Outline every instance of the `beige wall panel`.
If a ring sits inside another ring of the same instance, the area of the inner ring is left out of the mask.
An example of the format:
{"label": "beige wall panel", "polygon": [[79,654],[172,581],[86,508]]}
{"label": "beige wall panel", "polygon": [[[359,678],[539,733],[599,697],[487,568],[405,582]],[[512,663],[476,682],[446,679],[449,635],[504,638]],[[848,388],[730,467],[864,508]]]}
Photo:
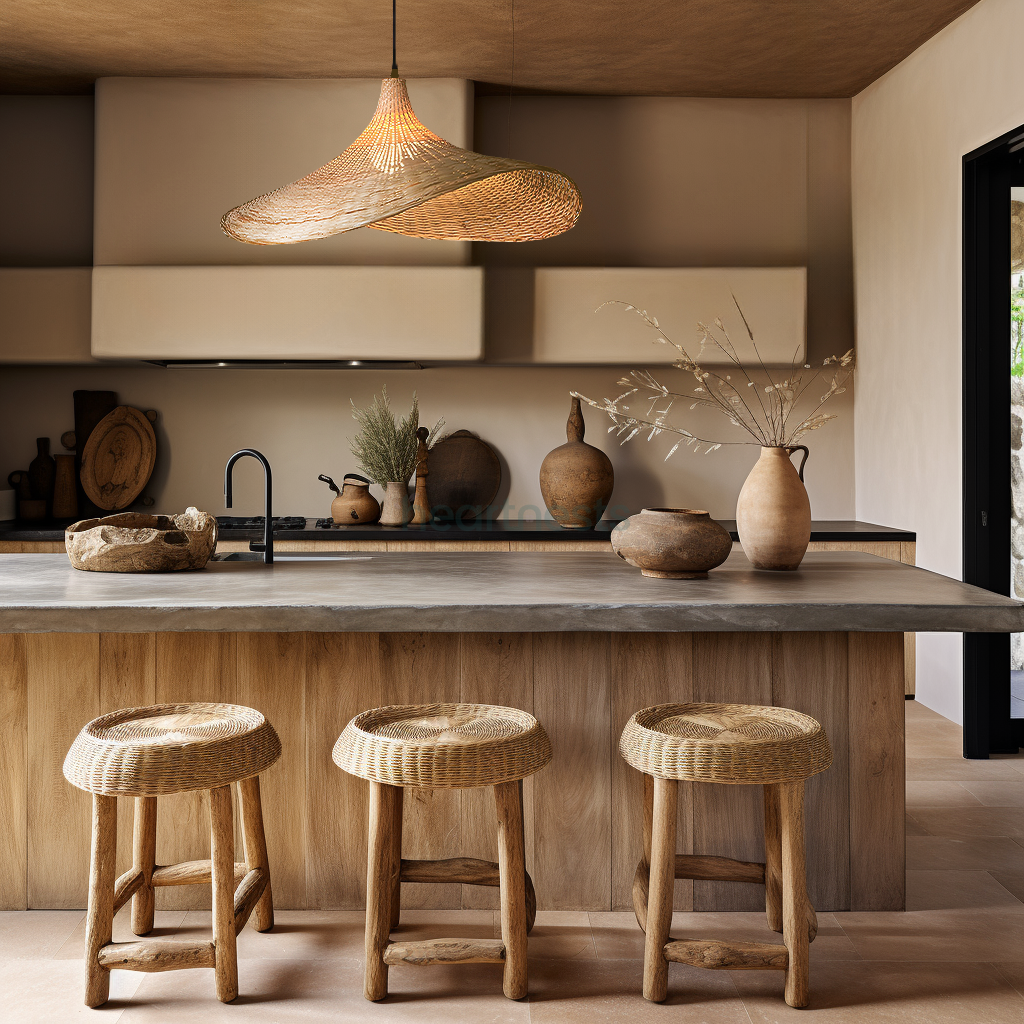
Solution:
{"label": "beige wall panel", "polygon": [[[693,671],[694,699],[700,702],[762,704],[772,704],[772,634],[693,633],[694,654]],[[724,856],[746,861],[764,861],[763,809],[761,786],[698,785],[693,785],[693,853]],[[764,909],[764,894],[761,888],[718,882],[694,881],[694,910],[738,911]]]}
{"label": "beige wall panel", "polygon": [[[611,677],[614,681],[611,697],[611,728],[610,732],[612,801],[611,889],[613,910],[632,910],[632,884],[636,867],[643,854],[642,825],[643,776],[625,762],[619,753],[618,744],[623,728],[636,711],[661,703],[689,702],[693,700],[693,652],[692,633],[617,633],[611,635]],[[693,853],[693,786],[684,782],[679,786],[676,849],[678,853]],[[675,885],[675,910],[693,910],[693,882],[679,879]]]}
{"label": "beige wall panel", "polygon": [[[663,334],[653,329],[634,311],[622,305],[601,306],[614,297],[649,312],[661,325],[670,340],[684,347],[694,359],[701,350],[697,321],[710,323],[720,316],[728,330],[739,359],[755,363],[757,356],[733,301],[734,296],[753,331],[761,360],[770,365],[805,361],[807,293],[805,267],[737,268],[684,267],[680,268],[627,268],[539,268],[535,273],[532,360],[541,363],[619,364],[624,363],[671,364],[681,355],[674,346],[654,343]],[[709,344],[700,360],[708,365],[729,363],[726,353]]]}
{"label": "beige wall panel", "polygon": [[236,633],[236,699],[238,703],[255,708],[276,728],[282,744],[282,756],[260,779],[262,806],[275,906],[302,909],[307,905],[306,863],[306,780],[307,776],[306,739],[306,633]]}
{"label": "beige wall panel", "polygon": [[[388,633],[380,635],[382,674],[382,704],[443,703],[460,701],[460,635],[439,633]],[[409,788],[405,790],[402,855],[406,859],[441,859],[460,856],[462,850],[461,790]],[[458,909],[462,904],[462,886],[456,884],[408,883],[402,885],[402,906],[409,908]]]}
{"label": "beige wall panel", "polygon": [[[231,208],[306,175],[336,157],[361,133],[373,116],[380,93],[380,79],[332,79],[326,80],[105,78],[96,87],[95,261],[97,265],[298,264],[458,264],[469,262],[470,243],[422,240],[366,228],[297,245],[247,245],[222,234],[219,218]],[[469,144],[472,88],[460,79],[409,81],[410,98],[421,121],[457,147]]]}
{"label": "beige wall panel", "polygon": [[[461,635],[461,701],[514,707],[533,713],[533,634],[496,634],[478,633]],[[496,812],[493,788],[486,787],[464,790],[461,794],[462,816],[462,855],[492,861],[498,860]],[[527,871],[534,874],[534,809],[533,798],[534,776],[523,783],[525,845]],[[462,887],[462,905],[466,908],[498,909],[498,888],[466,885]]]}
{"label": "beige wall panel", "polygon": [[534,780],[535,856],[538,906],[543,909],[609,910],[611,906],[611,754],[608,731],[611,704],[610,639],[608,634],[558,632],[534,634],[534,714],[547,730],[553,747],[553,760]]}
{"label": "beige wall panel", "polygon": [[[158,704],[196,701],[215,701],[236,702],[236,635],[228,633],[193,633],[157,633],[156,650],[156,692]],[[208,791],[163,796],[159,801],[157,827],[157,863],[170,864],[193,859],[207,859],[210,855],[210,820]],[[159,887],[156,892],[157,909],[206,909],[210,907],[211,893],[208,885]]]}
{"label": "beige wall panel", "polygon": [[[124,708],[147,706],[156,703],[156,633],[105,633],[99,635],[99,699],[100,713],[104,714]],[[118,829],[116,870],[119,875],[132,865],[133,847],[134,797],[118,797]]]}
{"label": "beige wall panel", "polygon": [[27,910],[27,789],[28,673],[26,636],[21,634],[0,634],[0,747],[4,769],[0,776],[0,910]]}
{"label": "beige wall panel", "polygon": [[848,642],[846,633],[777,633],[773,635],[772,670],[772,704],[808,714],[822,724],[834,752],[832,769],[809,780],[805,786],[806,831],[817,836],[831,836],[828,848],[816,841],[807,844],[808,854],[806,863],[808,894],[813,906],[847,908],[850,900],[849,791],[849,727]]}
{"label": "beige wall panel", "polygon": [[374,633],[307,633],[306,638],[306,810],[307,904],[310,909],[362,909],[365,905],[368,820],[368,782],[348,774],[334,764],[331,755],[335,742],[349,720],[357,713],[387,703],[382,694],[382,676],[379,635]]}
{"label": "beige wall panel", "polygon": [[61,364],[94,363],[90,348],[91,316],[91,268],[16,268],[0,267],[0,309],[4,310],[0,322],[0,363]]}
{"label": "beige wall panel", "polygon": [[28,687],[28,908],[72,909],[86,907],[90,852],[91,796],[68,783],[61,772],[65,756],[79,730],[100,713],[99,638],[97,634],[48,634],[24,634]]}
{"label": "beige wall panel", "polygon": [[311,359],[476,360],[483,355],[483,272],[480,267],[122,267],[96,267],[92,280],[92,354],[102,358],[201,360],[216,359]]}
{"label": "beige wall panel", "polygon": [[850,815],[851,875],[851,910],[862,911],[899,908],[905,905],[905,830],[904,635],[896,633],[849,633]]}
{"label": "beige wall panel", "polygon": [[[958,579],[962,571],[962,424],[958,412],[962,402],[962,157],[1024,123],[1024,98],[1020,86],[1020,40],[1024,35],[1024,5],[1017,0],[986,0],[973,7],[852,99],[852,173],[857,321],[856,500],[858,518],[917,531],[917,565]],[[947,718],[962,722],[962,635],[930,633],[917,638],[917,698]]]}

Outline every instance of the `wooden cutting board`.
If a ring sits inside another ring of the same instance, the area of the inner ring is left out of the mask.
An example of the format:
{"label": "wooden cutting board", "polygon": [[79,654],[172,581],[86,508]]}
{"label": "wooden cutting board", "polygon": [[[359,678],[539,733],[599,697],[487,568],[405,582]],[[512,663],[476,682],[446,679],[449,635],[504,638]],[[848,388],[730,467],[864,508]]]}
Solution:
{"label": "wooden cutting board", "polygon": [[153,471],[156,455],[156,439],[152,424],[140,410],[126,406],[119,406],[106,415],[91,432],[83,450],[80,474],[81,484],[86,494],[99,508],[112,511],[127,508],[141,494]]}
{"label": "wooden cutting board", "polygon": [[429,501],[435,518],[441,520],[471,521],[481,514],[491,503],[497,494],[501,483],[501,468],[499,459],[489,445],[467,430],[459,430],[438,441],[428,452],[428,466],[427,485]]}

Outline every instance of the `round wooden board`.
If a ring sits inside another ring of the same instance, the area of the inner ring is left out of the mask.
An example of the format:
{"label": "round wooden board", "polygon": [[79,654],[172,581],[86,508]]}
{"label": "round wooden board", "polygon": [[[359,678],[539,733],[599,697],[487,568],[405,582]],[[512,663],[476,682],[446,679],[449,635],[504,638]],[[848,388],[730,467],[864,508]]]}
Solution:
{"label": "round wooden board", "polygon": [[143,413],[133,407],[119,406],[104,417],[91,432],[83,451],[80,474],[82,486],[87,495],[99,508],[112,511],[126,508],[137,498],[147,484],[154,468],[156,453],[156,439],[152,424]]}
{"label": "round wooden board", "polygon": [[499,459],[491,447],[467,430],[459,430],[439,441],[429,450],[427,484],[428,496],[435,518],[445,520],[472,521],[492,503],[501,485],[501,468]]}

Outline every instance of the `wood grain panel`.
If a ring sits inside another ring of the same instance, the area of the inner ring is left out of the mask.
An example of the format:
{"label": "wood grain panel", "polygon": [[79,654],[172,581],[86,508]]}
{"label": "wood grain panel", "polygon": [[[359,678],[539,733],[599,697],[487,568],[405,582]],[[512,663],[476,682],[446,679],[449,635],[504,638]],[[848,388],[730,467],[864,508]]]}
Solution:
{"label": "wood grain panel", "polygon": [[0,553],[66,553],[66,544],[62,541],[0,541]]}
{"label": "wood grain panel", "polygon": [[[904,693],[912,696],[916,694],[916,633],[905,633],[905,642]],[[916,565],[916,542],[901,542],[901,552],[900,559],[904,564]]]}
{"label": "wood grain panel", "polygon": [[28,695],[28,792],[27,815],[28,851],[28,908],[83,909],[87,901],[91,821],[91,797],[66,781],[61,771],[66,753],[80,729],[99,714],[99,638],[97,634],[25,634]]}
{"label": "wood grain panel", "polygon": [[335,743],[348,721],[360,711],[383,705],[379,635],[375,633],[306,633],[305,638],[306,789],[305,794],[307,906],[311,909],[361,909],[365,908],[368,816],[368,783],[341,770],[330,757]]}
{"label": "wood grain panel", "polygon": [[905,904],[905,776],[904,641],[902,633],[848,633],[849,682],[851,909],[855,911],[902,909]]}
{"label": "wood grain panel", "polygon": [[27,910],[27,766],[28,688],[26,636],[22,634],[0,634],[0,747],[3,769],[0,773],[0,910]]}
{"label": "wood grain panel", "polygon": [[514,551],[566,551],[573,552],[582,551],[586,552],[603,551],[611,552],[610,541],[604,540],[583,540],[579,541],[565,540],[542,540],[534,541],[509,541],[509,550]]}
{"label": "wood grain panel", "polygon": [[833,750],[833,766],[829,771],[814,777],[805,784],[805,800],[808,846],[806,861],[808,892],[813,906],[848,909],[850,900],[849,791],[848,777],[849,755],[848,645],[846,633],[778,633],[773,635],[773,665],[772,704],[809,714],[823,725]]}
{"label": "wood grain panel", "polygon": [[400,541],[387,541],[387,551],[400,552],[426,551],[439,553],[446,552],[507,552],[509,548],[509,541],[421,541],[404,540]]}
{"label": "wood grain panel", "polygon": [[[694,700],[702,702],[772,704],[772,640],[770,634],[730,633],[698,633],[693,635],[694,651]],[[731,857],[738,860],[764,862],[762,792],[760,786],[743,786],[698,784],[693,786],[693,853]],[[764,910],[764,893],[757,887],[696,880],[694,884],[694,910]]]}
{"label": "wood grain panel", "polygon": [[897,561],[901,561],[901,542],[897,541],[876,542],[864,541],[812,541],[808,546],[808,551],[840,552],[853,551],[858,551]]}
{"label": "wood grain panel", "polygon": [[236,701],[261,712],[276,729],[282,744],[282,756],[259,780],[275,907],[303,910],[307,904],[305,830],[306,800],[306,678],[305,633],[262,633],[236,633]]}
{"label": "wood grain panel", "polygon": [[[533,713],[533,634],[484,634],[462,634],[461,653],[461,701],[514,707]],[[461,795],[462,855],[492,861],[498,860],[495,794],[491,787],[464,790]],[[526,859],[527,871],[534,871],[533,781],[533,777],[523,780]],[[491,887],[463,885],[462,890],[463,908],[496,909],[500,906],[498,889]]]}
{"label": "wood grain panel", "polygon": [[[158,633],[156,644],[156,698],[158,703],[201,701],[236,702],[236,635],[232,633],[191,633]],[[210,857],[210,828],[209,793],[204,791],[196,793],[182,793],[160,798],[157,819],[157,858],[159,863],[168,864]],[[160,886],[156,891],[156,909],[209,909],[212,903],[209,886]]]}
{"label": "wood grain panel", "polygon": [[[460,698],[460,635],[440,633],[389,633],[380,635],[382,670],[382,704],[458,702]],[[404,796],[403,857],[410,859],[443,859],[459,856],[462,850],[461,791],[408,788]],[[458,884],[409,883],[402,886],[403,908],[457,909],[461,907],[462,887]]]}
{"label": "wood grain panel", "polygon": [[[687,633],[620,633],[611,635],[611,719],[610,742],[612,801],[611,864],[612,910],[632,910],[632,885],[635,869],[642,856],[643,776],[624,761],[618,751],[619,738],[628,719],[638,710],[658,704],[693,701],[693,654],[692,635]],[[692,853],[693,799],[692,784],[679,783],[675,852]],[[692,910],[693,882],[679,879],[674,886],[674,910]]]}
{"label": "wood grain panel", "polygon": [[319,540],[279,540],[275,539],[275,551],[285,552],[350,551],[382,552],[387,550],[387,542],[383,541],[341,539]]}
{"label": "wood grain panel", "polygon": [[608,724],[611,712],[610,642],[609,634],[560,632],[534,634],[534,713],[547,730],[553,747],[553,761],[535,777],[534,795],[536,887],[540,909],[608,910],[611,906],[611,753]]}
{"label": "wood grain panel", "polygon": [[[106,633],[99,635],[99,702],[101,715],[124,708],[147,706],[156,703],[156,633]],[[117,811],[118,833],[115,870],[118,876],[132,865],[134,798],[119,796]]]}

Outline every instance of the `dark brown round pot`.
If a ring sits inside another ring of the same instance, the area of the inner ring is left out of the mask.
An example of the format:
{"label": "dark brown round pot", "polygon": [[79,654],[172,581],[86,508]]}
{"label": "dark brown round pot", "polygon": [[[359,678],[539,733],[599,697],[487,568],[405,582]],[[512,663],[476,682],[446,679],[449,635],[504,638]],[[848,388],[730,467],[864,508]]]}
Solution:
{"label": "dark brown round pot", "polygon": [[641,569],[643,576],[675,579],[706,578],[709,571],[726,561],[732,547],[731,535],[704,510],[654,508],[646,509],[618,524],[610,534],[613,551],[629,563]]}

